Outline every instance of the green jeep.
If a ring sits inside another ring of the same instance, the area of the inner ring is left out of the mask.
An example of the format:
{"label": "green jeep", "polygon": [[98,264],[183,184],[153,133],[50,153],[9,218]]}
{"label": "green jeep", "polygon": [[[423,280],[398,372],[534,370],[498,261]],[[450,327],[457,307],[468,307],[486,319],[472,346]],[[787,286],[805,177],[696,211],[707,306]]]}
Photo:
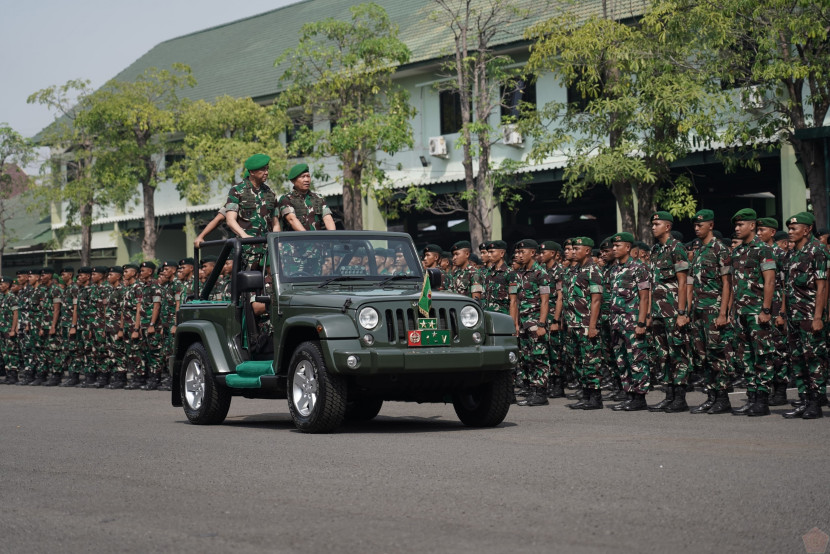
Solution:
{"label": "green jeep", "polygon": [[[178,311],[174,354],[169,358],[173,406],[182,406],[189,421],[195,424],[219,424],[226,418],[232,397],[287,399],[290,414],[298,430],[313,433],[334,431],[345,420],[370,420],[378,414],[384,401],[451,402],[461,422],[472,427],[496,426],[504,420],[510,405],[513,372],[519,356],[512,319],[507,315],[483,311],[472,298],[434,290],[440,288],[441,274],[433,269],[425,275],[412,240],[408,234],[368,231],[275,232],[265,237],[203,243],[202,249],[221,247],[215,268],[202,287],[194,280],[195,293]],[[258,252],[263,269],[232,272],[229,300],[209,300],[225,260],[231,258],[236,269]]]}

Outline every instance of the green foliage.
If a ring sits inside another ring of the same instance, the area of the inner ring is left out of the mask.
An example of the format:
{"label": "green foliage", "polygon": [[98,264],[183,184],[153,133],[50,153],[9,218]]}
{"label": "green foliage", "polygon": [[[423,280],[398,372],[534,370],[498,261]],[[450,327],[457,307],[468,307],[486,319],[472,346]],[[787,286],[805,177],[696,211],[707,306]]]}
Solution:
{"label": "green foliage", "polygon": [[692,218],[696,212],[697,208],[697,202],[694,195],[694,185],[691,179],[684,175],[681,175],[674,179],[673,185],[659,189],[655,195],[655,201],[657,206],[661,209],[669,212],[676,218]]}
{"label": "green foliage", "polygon": [[260,152],[268,154],[272,159],[271,165],[273,177],[278,177],[286,162],[286,152],[280,140],[281,132],[289,121],[282,111],[274,107],[266,108],[247,98],[234,98],[223,95],[212,102],[201,100],[186,105],[180,115],[177,127],[184,137],[180,143],[170,145],[184,157],[166,170],[167,176],[175,182],[182,197],[193,203],[203,203],[214,193],[214,186],[223,186],[235,183],[240,177],[244,160],[253,154]]}
{"label": "green foliage", "polygon": [[397,66],[409,60],[410,51],[398,37],[398,27],[391,22],[383,7],[367,2],[350,8],[351,20],[327,19],[302,25],[298,47],[281,55],[274,64],[279,67],[286,67],[280,81],[286,88],[279,97],[278,105],[303,126],[289,147],[289,155],[295,156],[307,153],[316,160],[327,156],[336,156],[341,172],[339,179],[344,187],[344,209],[347,228],[362,228],[360,195],[385,180],[385,171],[377,152],[391,155],[413,144],[410,121],[414,114],[407,92],[394,84],[391,78]]}
{"label": "green foliage", "polygon": [[28,189],[28,182],[21,182],[14,177],[18,175],[22,177],[23,174],[12,174],[12,167],[16,166],[22,169],[35,159],[35,153],[34,148],[30,141],[26,139],[6,123],[0,123],[0,263],[2,254],[9,242],[15,238],[13,230],[6,227],[7,223],[13,216],[8,206],[7,202],[13,197]]}

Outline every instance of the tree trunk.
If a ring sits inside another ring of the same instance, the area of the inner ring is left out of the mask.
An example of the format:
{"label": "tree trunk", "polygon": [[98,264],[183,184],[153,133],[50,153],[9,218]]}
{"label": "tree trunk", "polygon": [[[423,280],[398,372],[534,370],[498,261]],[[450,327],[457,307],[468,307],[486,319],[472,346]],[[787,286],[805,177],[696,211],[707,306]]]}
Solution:
{"label": "tree trunk", "polygon": [[[828,202],[826,186],[825,154],[823,140],[792,140],[794,148],[801,158],[804,167],[807,184],[810,191],[810,200],[816,221],[816,228],[830,228],[828,220]],[[782,217],[788,217],[793,214],[782,214]]]}
{"label": "tree trunk", "polygon": [[343,175],[343,192],[342,190],[344,226],[346,230],[362,230],[363,228],[361,187],[359,185],[361,177],[360,172],[354,170],[348,165],[344,164]]}
{"label": "tree trunk", "polygon": [[92,214],[93,206],[92,202],[85,202],[80,209],[81,233],[81,266],[89,266],[91,263],[91,237],[92,233],[91,228]]}
{"label": "tree trunk", "polygon": [[[477,250],[479,244],[490,239],[492,235],[493,187],[489,177],[489,161],[490,147],[486,133],[478,133],[479,149],[479,163],[478,174],[476,178],[476,192],[473,205],[476,209],[469,216],[472,247]],[[475,218],[477,225],[471,224]]]}
{"label": "tree trunk", "polygon": [[615,197],[620,214],[621,220],[621,224],[623,231],[631,232],[636,234],[637,228],[637,221],[633,199],[632,189],[628,182],[614,182],[611,187],[613,193]]}
{"label": "tree trunk", "polygon": [[158,237],[155,218],[154,199],[155,187],[148,183],[142,183],[142,188],[144,211],[144,236],[142,242],[142,252],[145,260],[150,260],[155,259],[155,248]]}
{"label": "tree trunk", "polygon": [[637,234],[639,239],[649,244],[653,244],[653,236],[651,232],[651,225],[650,216],[656,211],[656,207],[654,198],[658,185],[642,184],[637,188]]}

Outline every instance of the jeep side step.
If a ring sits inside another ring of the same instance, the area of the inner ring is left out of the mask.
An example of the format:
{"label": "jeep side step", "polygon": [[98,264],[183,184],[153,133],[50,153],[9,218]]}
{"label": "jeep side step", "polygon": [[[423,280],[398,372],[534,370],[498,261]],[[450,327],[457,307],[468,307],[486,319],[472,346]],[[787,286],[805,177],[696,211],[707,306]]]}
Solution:
{"label": "jeep side step", "polygon": [[226,386],[233,388],[262,388],[262,383],[260,378],[264,376],[271,376],[275,375],[272,359],[262,361],[247,361],[240,364],[236,367],[236,374],[232,374],[226,375],[224,379]]}

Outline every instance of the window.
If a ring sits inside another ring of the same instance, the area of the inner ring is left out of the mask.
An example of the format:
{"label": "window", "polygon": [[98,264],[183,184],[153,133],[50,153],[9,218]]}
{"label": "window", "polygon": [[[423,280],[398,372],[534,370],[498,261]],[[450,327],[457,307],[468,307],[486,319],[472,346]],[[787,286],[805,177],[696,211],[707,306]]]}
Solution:
{"label": "window", "polygon": [[501,119],[503,123],[508,118],[514,120],[519,118],[522,107],[536,106],[536,85],[532,76],[523,76],[516,79],[501,88],[502,105],[501,106]]}
{"label": "window", "polygon": [[457,91],[449,90],[445,90],[439,92],[440,116],[440,131],[441,135],[451,134],[459,132],[463,126],[462,119],[460,97]]}

